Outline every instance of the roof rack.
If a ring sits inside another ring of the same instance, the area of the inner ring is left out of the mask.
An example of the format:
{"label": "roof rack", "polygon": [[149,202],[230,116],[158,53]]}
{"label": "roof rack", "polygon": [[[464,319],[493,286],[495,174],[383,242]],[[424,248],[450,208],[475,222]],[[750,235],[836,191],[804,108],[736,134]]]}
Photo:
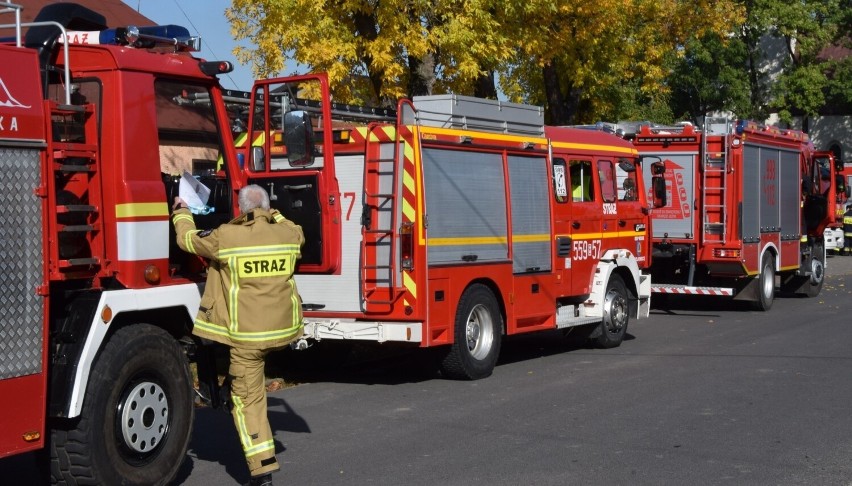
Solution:
{"label": "roof rack", "polygon": [[[0,29],[15,28],[16,47],[23,47],[22,38],[22,27],[52,26],[59,28],[63,36],[67,35],[66,29],[62,24],[53,21],[31,22],[21,22],[21,12],[23,6],[6,1],[5,3],[0,3],[4,8],[0,9],[0,14],[7,13],[15,13],[15,23],[11,24],[0,24]],[[68,49],[62,49],[64,64],[63,69],[66,83],[70,83],[71,79],[70,73]],[[65,90],[65,106],[71,106],[71,94],[70,90]]]}

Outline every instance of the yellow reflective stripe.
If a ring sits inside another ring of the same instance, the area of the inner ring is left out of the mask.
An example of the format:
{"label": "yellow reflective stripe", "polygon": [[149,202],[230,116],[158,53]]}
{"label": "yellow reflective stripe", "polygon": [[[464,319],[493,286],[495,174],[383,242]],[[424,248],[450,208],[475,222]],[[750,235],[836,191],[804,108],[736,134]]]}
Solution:
{"label": "yellow reflective stripe", "polygon": [[245,416],[243,412],[244,406],[240,397],[233,393],[232,394],[232,399],[234,406],[234,415],[236,418],[238,433],[243,450],[246,451],[252,448],[251,437],[247,429],[245,420]]}
{"label": "yellow reflective stripe", "polygon": [[[239,283],[239,272],[232,271],[231,274],[229,294],[230,303],[229,308],[229,328],[232,333],[236,333],[238,330],[238,305]],[[228,259],[228,264],[232,270],[234,269],[236,264],[236,257],[232,257]]]}
{"label": "yellow reflective stripe", "polygon": [[116,204],[116,217],[119,218],[146,217],[157,216],[168,216],[169,211],[166,203],[158,202],[153,203],[136,203]]}
{"label": "yellow reflective stripe", "polygon": [[236,340],[257,342],[288,338],[298,333],[302,326],[300,321],[299,323],[289,328],[280,330],[256,332],[231,332],[230,336]]}
{"label": "yellow reflective stripe", "polygon": [[428,238],[428,246],[468,245],[479,244],[479,245],[498,244],[508,244],[508,238],[504,237],[446,237],[442,238]]}
{"label": "yellow reflective stripe", "polygon": [[191,253],[196,254],[196,253],[192,239],[193,236],[201,232],[201,230],[191,230],[186,233],[185,238],[185,244],[187,251]]}
{"label": "yellow reflective stripe", "polygon": [[301,308],[301,302],[299,301],[298,292],[295,285],[295,281],[291,279],[288,282],[290,289],[291,293],[290,297],[291,301],[291,321],[293,325],[290,329],[298,330],[302,323]]}
{"label": "yellow reflective stripe", "polygon": [[175,222],[183,220],[191,221],[194,225],[194,220],[192,216],[190,214],[180,213],[179,214],[175,214],[172,219],[174,223]]}
{"label": "yellow reflective stripe", "polygon": [[609,145],[576,143],[558,142],[553,142],[552,144],[554,148],[560,148],[584,150],[595,151],[610,151],[633,155],[638,155],[638,149],[630,147],[622,147]]}
{"label": "yellow reflective stripe", "polygon": [[267,451],[274,450],[274,440],[268,440],[243,451],[247,458]]}
{"label": "yellow reflective stripe", "polygon": [[511,240],[515,243],[527,243],[542,242],[546,242],[550,241],[550,234],[530,234],[526,235],[514,235]]}
{"label": "yellow reflective stripe", "polygon": [[230,335],[227,329],[200,319],[195,319],[194,325],[204,331],[221,336],[226,337]]}
{"label": "yellow reflective stripe", "polygon": [[413,298],[417,298],[417,286],[415,280],[410,276],[408,272],[403,272],[403,284],[405,288],[409,291]]}
{"label": "yellow reflective stripe", "polygon": [[248,132],[243,132],[239,134],[239,135],[235,140],[235,144],[234,142],[235,147],[243,147],[245,144],[247,140],[248,136]]}
{"label": "yellow reflective stripe", "polygon": [[285,244],[283,245],[270,245],[246,247],[240,247],[223,249],[219,251],[219,257],[223,259],[235,256],[266,255],[276,253],[285,253],[299,251],[301,245],[295,244]]}
{"label": "yellow reflective stripe", "polygon": [[[204,331],[217,335],[225,337],[229,337],[235,340],[256,342],[265,341],[270,341],[278,339],[285,339],[293,336],[303,327],[300,318],[296,318],[295,325],[287,329],[270,331],[256,332],[250,332],[230,331],[225,328],[200,319],[194,321],[195,326]],[[298,317],[298,307],[294,307],[293,317]],[[297,302],[297,300],[294,296],[293,300]]]}
{"label": "yellow reflective stripe", "polygon": [[557,237],[569,237],[574,240],[591,239],[600,239],[617,238],[637,236],[646,236],[647,232],[645,231],[621,231],[613,233],[589,233],[566,235],[557,235]]}

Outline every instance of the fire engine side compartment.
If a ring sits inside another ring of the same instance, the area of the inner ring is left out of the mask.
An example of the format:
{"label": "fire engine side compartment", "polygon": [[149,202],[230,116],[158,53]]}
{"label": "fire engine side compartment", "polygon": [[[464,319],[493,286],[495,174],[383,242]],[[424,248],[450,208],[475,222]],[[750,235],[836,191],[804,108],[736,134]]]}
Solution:
{"label": "fire engine side compartment", "polygon": [[36,53],[31,50],[0,46],[0,56],[4,61],[0,65],[0,209],[0,245],[4,257],[0,262],[0,272],[4,277],[2,296],[4,316],[0,324],[0,373],[0,395],[3,399],[3,411],[0,415],[0,457],[38,448],[43,445],[46,394],[47,314],[48,301],[44,287],[47,277],[45,247],[44,215],[46,203],[40,196],[43,188],[46,126],[42,97],[39,91],[39,71]]}

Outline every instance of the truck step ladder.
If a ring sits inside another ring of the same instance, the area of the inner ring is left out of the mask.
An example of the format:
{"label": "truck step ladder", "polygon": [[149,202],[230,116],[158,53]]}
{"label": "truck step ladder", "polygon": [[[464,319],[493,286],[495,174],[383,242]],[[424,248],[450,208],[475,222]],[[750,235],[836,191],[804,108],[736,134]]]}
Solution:
{"label": "truck step ladder", "polygon": [[399,132],[393,125],[383,124],[371,124],[367,130],[367,150],[365,156],[364,183],[364,212],[362,216],[361,265],[362,306],[366,310],[379,312],[383,310],[390,311],[392,304],[403,294],[396,284],[398,270],[395,265],[397,250],[397,195],[399,156]]}
{"label": "truck step ladder", "polygon": [[[701,151],[703,159],[701,186],[702,196],[702,223],[703,227],[702,236],[704,243],[727,243],[727,222],[728,217],[726,205],[727,194],[726,187],[726,182],[728,170],[728,136],[731,132],[731,120],[723,117],[706,117],[704,126]],[[717,147],[715,143],[711,147],[708,142],[708,138],[715,135],[722,135],[721,147]]]}
{"label": "truck step ladder", "polygon": [[49,209],[50,235],[59,245],[51,245],[50,270],[52,277],[58,279],[91,278],[102,269],[104,248],[103,225],[100,208],[101,192],[97,138],[97,120],[95,105],[67,105],[49,102],[51,118],[52,162],[47,183],[49,200],[56,203]]}

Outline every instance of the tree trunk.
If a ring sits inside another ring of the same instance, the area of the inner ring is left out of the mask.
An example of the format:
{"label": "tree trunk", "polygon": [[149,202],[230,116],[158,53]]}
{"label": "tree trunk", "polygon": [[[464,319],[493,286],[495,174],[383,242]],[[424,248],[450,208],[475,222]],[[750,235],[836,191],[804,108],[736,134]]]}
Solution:
{"label": "tree trunk", "polygon": [[484,98],[497,99],[497,93],[494,76],[494,71],[489,70],[488,72],[479,77],[475,83],[474,90],[474,96]]}
{"label": "tree trunk", "polygon": [[431,54],[427,54],[423,59],[412,56],[408,56],[408,74],[407,97],[431,95],[433,86],[435,81],[434,64],[434,59]]}

